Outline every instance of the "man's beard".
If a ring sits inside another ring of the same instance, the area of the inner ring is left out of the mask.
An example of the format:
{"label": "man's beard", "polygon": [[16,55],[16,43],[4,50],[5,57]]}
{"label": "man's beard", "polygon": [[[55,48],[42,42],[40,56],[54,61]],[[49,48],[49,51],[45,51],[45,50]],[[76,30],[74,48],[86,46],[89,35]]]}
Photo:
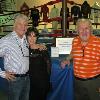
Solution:
{"label": "man's beard", "polygon": [[81,36],[80,37],[82,41],[87,42],[88,41],[88,37],[85,35],[84,37],[83,35]]}

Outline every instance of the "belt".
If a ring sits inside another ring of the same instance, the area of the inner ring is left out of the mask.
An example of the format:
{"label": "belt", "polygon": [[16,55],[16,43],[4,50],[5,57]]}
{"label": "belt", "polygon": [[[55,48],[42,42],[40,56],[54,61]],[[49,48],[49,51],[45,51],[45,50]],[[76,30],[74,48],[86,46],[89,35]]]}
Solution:
{"label": "belt", "polygon": [[28,71],[27,73],[23,74],[14,74],[15,77],[25,77],[29,75]]}
{"label": "belt", "polygon": [[93,80],[99,77],[100,77],[100,73],[99,75],[89,78],[80,78],[75,76],[75,79],[78,80],[84,81]]}

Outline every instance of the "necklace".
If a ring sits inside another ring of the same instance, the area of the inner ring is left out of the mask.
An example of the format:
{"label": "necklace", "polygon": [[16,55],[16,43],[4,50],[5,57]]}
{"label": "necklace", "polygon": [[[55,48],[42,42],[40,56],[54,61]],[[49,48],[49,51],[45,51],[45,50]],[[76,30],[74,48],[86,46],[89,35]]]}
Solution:
{"label": "necklace", "polygon": [[[24,54],[21,44],[18,42],[18,38],[16,38],[16,42],[20,49],[23,57],[30,57],[25,55]],[[27,47],[29,50],[28,42],[27,44],[26,39],[25,39],[22,41],[25,42],[26,49]]]}
{"label": "necklace", "polygon": [[85,46],[86,47],[88,43],[87,41],[85,42],[81,42],[82,48],[82,54],[83,52],[82,57],[84,57]]}

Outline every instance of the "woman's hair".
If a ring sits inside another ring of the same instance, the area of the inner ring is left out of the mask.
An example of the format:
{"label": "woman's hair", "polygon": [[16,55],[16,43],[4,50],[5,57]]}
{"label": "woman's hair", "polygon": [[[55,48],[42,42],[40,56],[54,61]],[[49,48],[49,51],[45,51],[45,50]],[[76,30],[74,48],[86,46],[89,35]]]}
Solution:
{"label": "woman's hair", "polygon": [[29,27],[27,30],[26,35],[26,37],[31,35],[32,32],[34,32],[35,36],[38,37],[39,37],[39,33],[37,29],[38,28],[33,27]]}

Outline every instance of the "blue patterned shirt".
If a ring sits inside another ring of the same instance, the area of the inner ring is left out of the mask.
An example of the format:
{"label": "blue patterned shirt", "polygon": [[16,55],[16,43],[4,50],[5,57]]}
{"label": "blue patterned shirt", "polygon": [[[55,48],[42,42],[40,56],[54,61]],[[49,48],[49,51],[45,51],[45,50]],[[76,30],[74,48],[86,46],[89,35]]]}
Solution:
{"label": "blue patterned shirt", "polygon": [[25,74],[29,69],[29,55],[28,44],[25,36],[21,39],[19,38],[15,31],[13,31],[13,32],[4,37],[0,39],[0,57],[4,57],[4,67],[5,71],[4,70],[3,72],[0,67],[0,71],[0,76],[4,78],[5,78],[5,72],[6,71],[13,72],[16,74]]}

